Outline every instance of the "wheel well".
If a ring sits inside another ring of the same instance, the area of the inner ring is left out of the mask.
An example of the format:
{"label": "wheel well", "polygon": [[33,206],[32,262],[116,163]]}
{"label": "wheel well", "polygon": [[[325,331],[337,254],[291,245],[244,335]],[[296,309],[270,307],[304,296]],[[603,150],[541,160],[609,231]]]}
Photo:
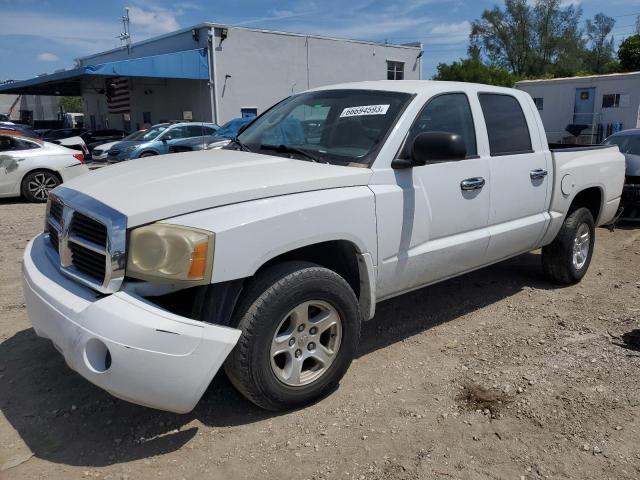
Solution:
{"label": "wheel well", "polygon": [[357,257],[358,249],[354,244],[348,241],[340,240],[335,240],[311,245],[290,251],[273,258],[263,265],[256,273],[257,274],[262,270],[272,265],[285,261],[295,260],[312,262],[334,271],[344,278],[351,287],[358,298],[360,297],[360,276]]}
{"label": "wheel well", "polygon": [[602,201],[602,191],[597,187],[590,187],[578,193],[574,198],[569,209],[569,214],[579,208],[584,207],[588,209],[591,213],[596,223],[601,209]]}
{"label": "wheel well", "polygon": [[152,150],[145,150],[138,155],[138,159],[139,158],[145,155],[153,156],[157,156],[158,154],[158,153]]}
{"label": "wheel well", "polygon": [[[238,300],[248,279],[241,279],[198,287],[161,297],[155,297],[155,302],[163,305],[172,312],[191,317],[200,320],[223,325],[229,325]],[[357,255],[359,251],[355,245],[350,242],[339,240],[318,243],[290,251],[273,258],[260,267],[254,276],[270,266],[286,261],[295,260],[312,262],[332,270],[344,278],[351,287],[361,303],[367,304],[372,299],[365,292],[361,297],[360,275]],[[186,306],[190,311],[184,310]]]}

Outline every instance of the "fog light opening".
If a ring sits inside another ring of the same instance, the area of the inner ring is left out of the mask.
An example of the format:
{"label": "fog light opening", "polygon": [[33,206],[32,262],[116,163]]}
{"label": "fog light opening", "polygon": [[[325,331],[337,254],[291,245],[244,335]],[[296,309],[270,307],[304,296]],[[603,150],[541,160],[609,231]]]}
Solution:
{"label": "fog light opening", "polygon": [[110,368],[112,361],[110,352],[106,345],[101,340],[93,338],[86,343],[84,352],[85,362],[89,369],[97,373],[104,373]]}

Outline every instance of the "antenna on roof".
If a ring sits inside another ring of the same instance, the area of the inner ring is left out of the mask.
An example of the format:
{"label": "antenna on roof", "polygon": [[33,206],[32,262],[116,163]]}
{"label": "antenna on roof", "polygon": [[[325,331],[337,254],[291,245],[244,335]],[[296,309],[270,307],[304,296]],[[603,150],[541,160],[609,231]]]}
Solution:
{"label": "antenna on roof", "polygon": [[125,9],[125,14],[120,18],[122,19],[124,32],[117,36],[120,40],[122,45],[126,45],[128,51],[130,51],[131,40],[129,24],[130,24],[129,13],[129,9],[127,6]]}

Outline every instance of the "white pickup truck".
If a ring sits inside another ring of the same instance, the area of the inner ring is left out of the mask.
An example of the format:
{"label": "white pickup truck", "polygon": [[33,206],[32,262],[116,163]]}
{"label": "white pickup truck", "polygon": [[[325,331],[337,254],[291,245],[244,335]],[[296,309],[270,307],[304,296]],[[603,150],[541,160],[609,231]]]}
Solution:
{"label": "white pickup truck", "polygon": [[535,104],[525,92],[483,85],[424,81],[380,81],[324,87],[288,97],[256,119],[226,149],[179,154],[138,160],[99,170],[55,189],[48,204],[44,232],[29,242],[24,257],[24,288],[28,312],[37,335],[51,339],[72,369],[115,396],[139,404],[175,412],[191,411],[222,365],[234,386],[251,401],[266,409],[285,409],[309,403],[339,384],[358,348],[361,322],[373,318],[377,302],[542,247],[542,267],[553,282],[575,283],[586,274],[594,247],[594,228],[612,220],[617,210],[624,180],[625,161],[615,145],[550,151]]}

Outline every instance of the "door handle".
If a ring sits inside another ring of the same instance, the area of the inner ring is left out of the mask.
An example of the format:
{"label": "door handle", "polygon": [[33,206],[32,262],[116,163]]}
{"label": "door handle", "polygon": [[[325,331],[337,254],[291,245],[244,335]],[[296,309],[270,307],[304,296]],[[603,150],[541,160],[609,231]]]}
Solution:
{"label": "door handle", "polygon": [[481,177],[475,177],[469,178],[461,181],[460,186],[461,190],[466,191],[475,190],[479,190],[483,188],[485,184],[485,179]]}
{"label": "door handle", "polygon": [[540,168],[539,169],[535,169],[531,171],[530,172],[530,178],[533,180],[540,179],[544,178],[548,174],[547,170]]}

